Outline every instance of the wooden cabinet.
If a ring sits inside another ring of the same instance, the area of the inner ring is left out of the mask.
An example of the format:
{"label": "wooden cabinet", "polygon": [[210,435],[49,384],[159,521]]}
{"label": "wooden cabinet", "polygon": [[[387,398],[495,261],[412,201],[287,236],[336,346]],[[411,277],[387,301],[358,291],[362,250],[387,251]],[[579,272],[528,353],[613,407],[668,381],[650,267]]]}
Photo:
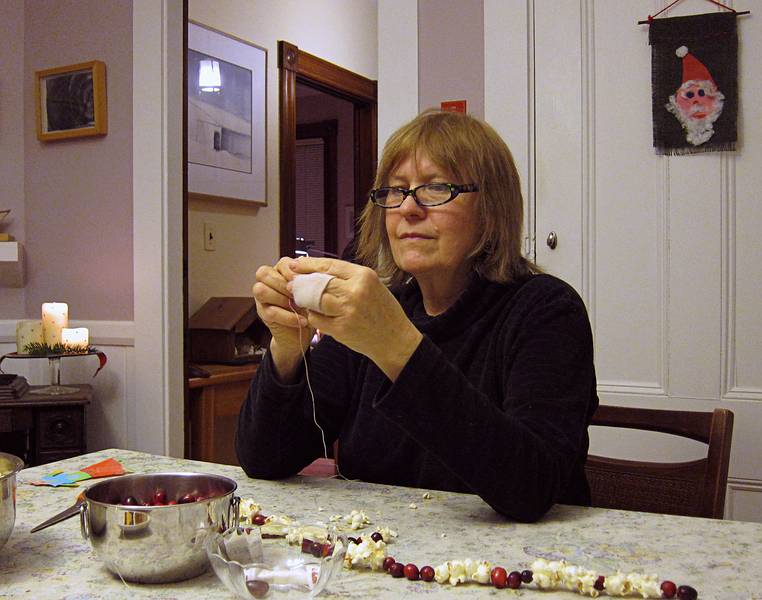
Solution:
{"label": "wooden cabinet", "polygon": [[195,377],[188,379],[189,395],[189,413],[188,424],[190,428],[188,458],[204,461],[227,464],[238,464],[234,444],[238,415],[258,365],[254,364],[235,366],[205,364],[197,365],[210,373],[209,378]]}
{"label": "wooden cabinet", "polygon": [[19,455],[29,466],[42,464],[86,453],[86,406],[92,401],[93,391],[91,385],[78,385],[73,393],[58,395],[36,394],[31,391],[45,386],[31,386],[30,391],[18,399],[0,401],[0,449]]}
{"label": "wooden cabinet", "polygon": [[[193,377],[188,380],[189,394],[189,417],[187,423],[189,429],[187,457],[196,460],[226,464],[238,465],[235,449],[235,437],[239,412],[258,366],[254,364],[241,366],[211,365],[203,364],[198,366],[210,373],[209,377]],[[333,458],[318,458],[299,473],[303,475],[332,477],[338,472]],[[337,443],[332,448],[334,457],[337,453]]]}

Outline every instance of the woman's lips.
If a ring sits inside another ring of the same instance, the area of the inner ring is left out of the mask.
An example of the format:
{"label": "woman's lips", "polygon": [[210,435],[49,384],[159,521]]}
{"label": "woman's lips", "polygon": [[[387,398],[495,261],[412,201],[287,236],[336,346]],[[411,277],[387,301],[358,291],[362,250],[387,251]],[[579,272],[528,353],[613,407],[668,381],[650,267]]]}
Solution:
{"label": "woman's lips", "polygon": [[401,239],[419,239],[417,240],[424,239],[432,239],[428,236],[426,236],[422,234],[413,234],[407,233],[409,234],[404,234],[398,237]]}

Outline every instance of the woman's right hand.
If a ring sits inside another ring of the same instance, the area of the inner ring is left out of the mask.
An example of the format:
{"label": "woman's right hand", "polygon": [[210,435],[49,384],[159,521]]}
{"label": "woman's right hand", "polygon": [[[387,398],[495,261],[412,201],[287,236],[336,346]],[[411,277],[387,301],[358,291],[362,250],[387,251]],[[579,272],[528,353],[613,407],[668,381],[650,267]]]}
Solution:
{"label": "woman's right hand", "polygon": [[256,281],[252,289],[259,317],[271,332],[270,353],[279,379],[286,384],[294,379],[300,361],[314,334],[314,330],[309,328],[302,309],[296,308],[296,313],[292,307],[292,297],[287,288],[288,282],[294,279],[295,273],[288,267],[294,258],[283,257],[273,266],[262,265],[256,272]]}

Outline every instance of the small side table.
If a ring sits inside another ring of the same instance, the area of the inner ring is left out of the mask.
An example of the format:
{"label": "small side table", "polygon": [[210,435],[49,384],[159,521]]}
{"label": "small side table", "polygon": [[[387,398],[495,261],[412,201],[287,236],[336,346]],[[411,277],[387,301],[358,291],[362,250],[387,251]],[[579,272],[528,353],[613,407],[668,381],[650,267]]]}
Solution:
{"label": "small side table", "polygon": [[25,454],[20,457],[30,466],[38,465],[71,457],[86,453],[86,408],[93,398],[92,385],[73,385],[76,391],[65,394],[50,395],[31,392],[46,386],[31,386],[29,391],[19,399],[7,400],[0,400],[0,433],[9,433],[22,432],[24,436],[24,448],[15,451]]}

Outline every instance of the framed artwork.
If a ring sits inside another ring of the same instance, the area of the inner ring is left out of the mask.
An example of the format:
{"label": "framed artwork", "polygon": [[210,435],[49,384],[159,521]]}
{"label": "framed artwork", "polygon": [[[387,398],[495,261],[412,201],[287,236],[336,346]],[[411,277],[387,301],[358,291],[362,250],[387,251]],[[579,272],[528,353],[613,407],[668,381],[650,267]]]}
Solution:
{"label": "framed artwork", "polygon": [[267,205],[266,172],[266,70],[267,54],[265,49],[197,23],[189,22],[187,68],[188,89],[187,106],[188,190],[190,198],[237,201],[263,206]]}
{"label": "framed artwork", "polygon": [[107,131],[106,64],[100,61],[91,61],[72,65],[36,71],[36,104],[37,138],[42,141],[50,141],[80,137],[105,135]]}

